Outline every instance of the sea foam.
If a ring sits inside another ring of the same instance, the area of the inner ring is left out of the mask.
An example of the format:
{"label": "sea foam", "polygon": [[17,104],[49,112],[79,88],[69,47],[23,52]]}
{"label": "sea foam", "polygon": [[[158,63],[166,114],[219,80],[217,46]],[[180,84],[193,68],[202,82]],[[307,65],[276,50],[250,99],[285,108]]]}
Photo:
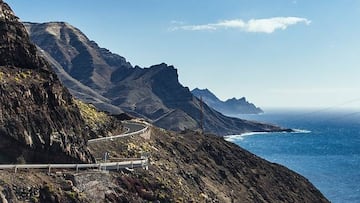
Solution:
{"label": "sea foam", "polygon": [[295,131],[291,133],[299,133],[304,134],[311,133],[311,131],[303,129],[292,129]]}
{"label": "sea foam", "polygon": [[[247,132],[249,133],[245,133],[238,135],[232,135],[224,136],[224,139],[227,141],[234,142],[232,141],[238,140],[242,140],[247,136],[263,134],[278,133],[280,132]],[[291,132],[290,133],[299,134],[306,134],[311,133],[311,131],[303,129],[293,129],[293,132]],[[290,132],[283,132],[281,133],[289,133]]]}
{"label": "sea foam", "polygon": [[249,133],[245,133],[238,135],[232,135],[224,136],[224,139],[227,141],[231,142],[237,140],[242,140],[245,138],[243,137],[254,135],[263,134],[267,134],[270,132],[247,132]]}

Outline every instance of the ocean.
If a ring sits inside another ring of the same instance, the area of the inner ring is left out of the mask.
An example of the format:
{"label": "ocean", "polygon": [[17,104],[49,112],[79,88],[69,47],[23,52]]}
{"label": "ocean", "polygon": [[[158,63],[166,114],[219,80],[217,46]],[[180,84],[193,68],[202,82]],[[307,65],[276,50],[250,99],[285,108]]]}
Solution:
{"label": "ocean", "polygon": [[276,124],[288,128],[297,129],[297,133],[276,133],[254,134],[253,133],[228,137],[227,140],[235,143],[253,153],[271,162],[278,163],[287,167],[299,173],[311,181],[331,202],[338,203],[351,203],[360,202],[360,112],[352,110],[336,110],[325,109],[320,111],[289,111],[271,111],[267,113],[259,115],[242,115],[237,117]]}

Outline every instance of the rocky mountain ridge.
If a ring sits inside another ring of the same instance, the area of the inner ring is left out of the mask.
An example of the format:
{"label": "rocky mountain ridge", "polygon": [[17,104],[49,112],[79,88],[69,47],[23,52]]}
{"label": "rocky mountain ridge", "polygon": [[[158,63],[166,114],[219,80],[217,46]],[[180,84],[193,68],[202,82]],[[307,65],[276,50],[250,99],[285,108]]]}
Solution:
{"label": "rocky mountain ridge", "polygon": [[207,89],[202,89],[196,88],[191,91],[197,98],[201,97],[204,102],[211,107],[225,115],[235,116],[241,114],[256,114],[263,113],[262,109],[247,101],[245,97],[243,97],[239,99],[233,98],[225,100],[227,101],[222,101],[209,90]]}
{"label": "rocky mountain ridge", "polygon": [[71,94],[67,90],[60,82],[50,66],[43,58],[38,55],[36,46],[31,43],[27,32],[24,26],[15,15],[9,6],[0,0],[0,110],[0,138],[1,136],[0,151],[1,155],[20,162],[34,163],[39,162],[92,162],[93,158],[86,146],[86,132],[85,124],[81,116],[77,107],[73,102]]}
{"label": "rocky mountain ridge", "polygon": [[171,130],[179,131],[188,129],[195,130],[200,128],[201,112],[203,112],[205,131],[220,135],[237,134],[253,131],[280,131],[285,129],[275,126],[242,120],[225,116],[209,107],[191,94],[190,90],[179,83],[177,71],[173,66],[163,63],[146,68],[134,67],[122,57],[98,46],[95,42],[90,40],[76,28],[66,23],[57,22],[49,23],[25,23],[32,40],[38,45],[45,57],[50,61],[63,82],[75,96],[86,102],[92,103],[99,108],[114,114],[124,111],[129,114],[147,119],[156,125]]}

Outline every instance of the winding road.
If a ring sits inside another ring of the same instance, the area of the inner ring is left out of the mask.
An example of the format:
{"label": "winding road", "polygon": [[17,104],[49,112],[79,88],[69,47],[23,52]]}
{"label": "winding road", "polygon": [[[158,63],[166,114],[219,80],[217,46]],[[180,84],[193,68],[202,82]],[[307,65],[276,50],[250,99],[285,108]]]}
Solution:
{"label": "winding road", "polygon": [[[19,169],[48,169],[49,173],[51,169],[76,169],[77,172],[80,169],[92,169],[97,168],[100,170],[104,169],[107,170],[117,170],[124,169],[143,168],[147,169],[148,165],[148,158],[139,158],[141,159],[136,159],[128,161],[114,162],[99,163],[89,164],[28,164],[6,165],[0,165],[0,169],[14,169],[15,173]],[[149,126],[143,123],[126,121],[124,124],[125,128],[127,129],[125,133],[113,136],[99,138],[88,140],[88,142],[97,142],[110,139],[110,140],[124,137],[134,135],[140,135],[146,132],[149,128]]]}
{"label": "winding road", "polygon": [[147,131],[148,130],[148,126],[142,123],[132,122],[131,122],[128,121],[123,123],[125,128],[127,129],[125,133],[117,135],[104,137],[92,139],[88,140],[88,143],[90,143],[107,140],[112,140],[112,139],[125,137],[133,135],[141,134]]}

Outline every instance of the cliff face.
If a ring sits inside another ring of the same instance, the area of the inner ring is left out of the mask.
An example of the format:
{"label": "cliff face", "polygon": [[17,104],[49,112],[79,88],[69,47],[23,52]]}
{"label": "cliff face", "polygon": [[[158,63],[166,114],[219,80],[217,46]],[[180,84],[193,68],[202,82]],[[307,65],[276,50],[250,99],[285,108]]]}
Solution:
{"label": "cliff face", "polygon": [[208,105],[218,111],[226,115],[250,114],[256,114],[263,113],[262,109],[261,109],[257,107],[253,104],[248,102],[245,97],[243,97],[239,99],[234,98],[226,100],[227,101],[222,101],[211,92],[210,90],[206,89],[201,89],[195,88],[195,89],[191,91],[193,95],[197,97],[198,98],[202,97],[203,101]]}
{"label": "cliff face", "polygon": [[40,52],[51,64],[54,70],[60,79],[66,86],[73,95],[88,103],[92,103],[101,109],[115,114],[124,113],[121,109],[111,104],[110,100],[100,95],[111,87],[110,75],[113,70],[113,66],[126,65],[127,63],[122,57],[112,54],[105,49],[100,48],[76,28],[66,23],[50,23],[42,24],[24,23],[32,39],[37,45],[45,50]]}
{"label": "cliff face", "polygon": [[30,23],[25,24],[32,40],[41,48],[44,55],[52,64],[60,78],[73,94],[82,100],[92,103],[99,108],[115,114],[119,112],[124,111],[134,116],[145,118],[157,125],[167,129],[179,131],[187,129],[199,129],[200,123],[201,105],[203,106],[204,122],[205,131],[215,133],[219,135],[238,134],[251,131],[278,131],[283,129],[274,126],[227,117],[203,104],[185,87],[179,83],[177,71],[174,67],[163,63],[146,68],[132,67],[124,58],[98,46],[95,42],[91,41],[77,29],[66,23],[53,23],[40,24]]}
{"label": "cliff face", "polygon": [[0,112],[0,134],[1,140],[0,149],[0,153],[14,163],[16,159],[20,162],[71,162],[76,161],[89,162],[93,159],[86,146],[85,139],[86,132],[84,132],[85,126],[77,107],[73,102],[71,94],[62,86],[56,75],[46,61],[38,55],[36,46],[31,43],[25,28],[6,3],[0,0]]}

